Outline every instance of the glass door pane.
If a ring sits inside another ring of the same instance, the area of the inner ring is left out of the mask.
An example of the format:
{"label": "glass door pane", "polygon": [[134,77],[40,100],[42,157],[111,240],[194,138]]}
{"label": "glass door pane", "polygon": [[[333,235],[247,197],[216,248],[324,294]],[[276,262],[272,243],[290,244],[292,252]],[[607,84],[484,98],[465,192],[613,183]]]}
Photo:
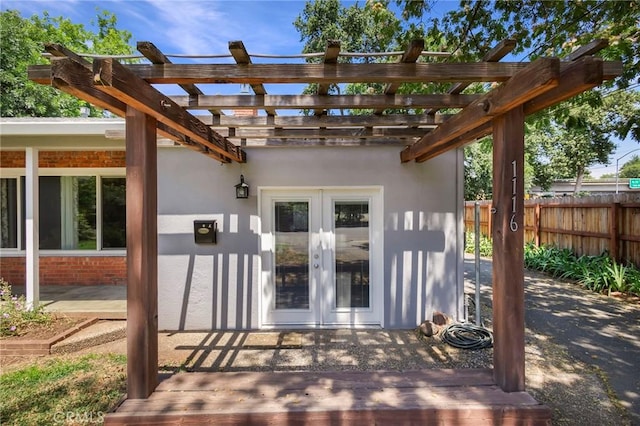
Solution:
{"label": "glass door pane", "polygon": [[309,291],[310,287],[309,266],[309,245],[310,241],[309,224],[309,201],[276,201],[274,205],[275,231],[275,309],[309,309]]}
{"label": "glass door pane", "polygon": [[370,274],[369,261],[370,257],[369,250],[370,243],[369,238],[369,201],[336,201],[334,205],[335,260],[335,282],[336,308],[370,308]]}

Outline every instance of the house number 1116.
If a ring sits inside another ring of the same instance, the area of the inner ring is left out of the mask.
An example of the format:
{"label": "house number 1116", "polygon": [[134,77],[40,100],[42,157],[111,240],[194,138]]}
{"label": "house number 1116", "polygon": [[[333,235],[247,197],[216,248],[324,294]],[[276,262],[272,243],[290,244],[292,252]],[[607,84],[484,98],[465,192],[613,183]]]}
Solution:
{"label": "house number 1116", "polygon": [[512,163],[513,172],[512,183],[512,214],[509,225],[511,231],[515,233],[518,229],[518,225],[516,221],[516,197],[517,191],[516,193],[517,181],[517,173],[516,162],[515,159]]}

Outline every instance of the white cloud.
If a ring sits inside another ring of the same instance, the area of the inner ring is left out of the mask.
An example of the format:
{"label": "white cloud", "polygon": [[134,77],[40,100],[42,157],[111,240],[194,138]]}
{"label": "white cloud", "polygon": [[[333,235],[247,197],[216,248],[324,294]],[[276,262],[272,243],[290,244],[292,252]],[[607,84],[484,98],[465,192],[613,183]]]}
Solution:
{"label": "white cloud", "polygon": [[146,36],[146,40],[153,42],[166,53],[189,54],[219,54],[228,53],[228,42],[234,40],[242,40],[249,51],[257,53],[273,53],[276,48],[281,54],[286,47],[286,53],[297,53],[300,49],[297,34],[291,24],[303,2],[284,2],[264,1],[260,2],[204,1],[184,1],[149,0],[132,2],[120,1],[116,13],[119,17],[126,15],[135,24],[134,37]]}

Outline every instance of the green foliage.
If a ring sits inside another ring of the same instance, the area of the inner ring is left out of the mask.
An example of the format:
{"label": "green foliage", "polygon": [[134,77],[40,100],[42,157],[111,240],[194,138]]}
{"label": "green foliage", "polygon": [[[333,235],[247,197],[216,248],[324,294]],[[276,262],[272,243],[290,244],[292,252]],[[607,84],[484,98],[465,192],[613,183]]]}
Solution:
{"label": "green foliage", "polygon": [[619,177],[624,178],[640,178],[640,156],[634,156],[620,168]]}
{"label": "green foliage", "polygon": [[600,52],[606,60],[622,60],[625,74],[617,81],[621,87],[626,87],[640,75],[640,45],[637,41],[640,34],[638,23],[640,12],[640,3],[635,0],[613,1],[602,0],[540,1],[536,0],[504,1],[460,0],[459,7],[440,17],[428,17],[434,1],[395,0],[402,8],[403,18],[429,19],[427,35],[436,35],[442,38],[443,48],[453,52],[461,59],[476,59],[480,57],[498,42],[507,38],[512,38],[518,41],[514,54],[529,52],[530,60],[542,56],[563,56],[577,47],[596,39],[603,38],[609,41],[609,47]]}
{"label": "green foliage", "polygon": [[[530,120],[527,126],[527,151],[535,159],[536,183],[547,189],[550,182],[556,179],[574,178],[580,181],[586,174],[588,167],[597,164],[607,164],[610,156],[615,148],[614,137],[626,137],[631,122],[640,105],[640,94],[635,92],[631,93],[620,91],[603,97],[594,92],[583,94],[549,111],[545,119]],[[576,184],[576,192],[581,189]]]}
{"label": "green foliage", "polygon": [[492,145],[491,139],[485,138],[479,142],[465,147],[464,152],[464,200],[482,200],[491,199],[492,193],[493,166]]}
{"label": "green foliage", "polygon": [[[401,33],[400,20],[387,7],[389,1],[368,2],[362,7],[357,3],[347,7],[342,6],[338,0],[318,0],[313,2],[307,1],[302,12],[293,23],[305,44],[303,51],[305,53],[324,52],[328,41],[337,40],[341,42],[341,50],[351,52],[383,52],[392,44],[392,40]],[[355,61],[370,62],[373,58],[355,58],[341,57],[341,61]],[[318,58],[310,58],[310,61],[318,61]]]}
{"label": "green foliage", "polygon": [[105,414],[115,407],[126,391],[126,360],[125,356],[109,355],[89,355],[72,359],[52,359],[42,365],[34,365],[6,373],[0,376],[0,415],[3,424],[28,425],[61,424],[102,424]]}
{"label": "green foliage", "polygon": [[599,256],[590,256],[584,255],[577,258],[570,249],[561,249],[551,246],[544,246],[536,247],[532,242],[525,246],[524,257],[525,268],[538,270],[559,278],[572,280],[595,292],[609,294],[613,291],[629,293],[640,295],[640,271],[631,265],[625,266],[612,261],[606,252]]}
{"label": "green foliage", "polygon": [[[484,235],[480,235],[479,248],[480,256],[485,257],[491,257],[493,252],[492,240]],[[465,253],[475,253],[475,233],[471,232],[467,232],[465,235]]]}
{"label": "green foliage", "polygon": [[12,294],[11,285],[2,278],[0,278],[0,336],[4,336],[19,335],[25,328],[31,324],[45,324],[51,322],[51,316],[43,310],[42,305],[34,309],[28,307],[24,296],[17,296]]}
{"label": "green foliage", "polygon": [[117,29],[117,20],[115,15],[106,11],[97,11],[96,33],[81,25],[72,23],[67,17],[51,17],[46,11],[40,16],[35,15],[29,18],[23,18],[19,12],[12,10],[0,11],[0,116],[7,117],[32,116],[60,116],[64,117],[79,116],[81,107],[90,107],[90,116],[100,116],[102,112],[88,104],[49,86],[41,85],[27,79],[27,69],[29,65],[49,63],[42,55],[45,43],[58,43],[78,53],[91,53],[119,55],[132,53],[132,48],[129,44],[131,33]]}

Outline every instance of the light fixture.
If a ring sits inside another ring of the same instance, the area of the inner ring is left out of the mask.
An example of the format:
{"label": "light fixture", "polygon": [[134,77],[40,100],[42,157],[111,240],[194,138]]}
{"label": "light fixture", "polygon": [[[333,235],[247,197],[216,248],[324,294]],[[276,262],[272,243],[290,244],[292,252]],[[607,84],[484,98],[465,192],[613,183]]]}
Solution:
{"label": "light fixture", "polygon": [[248,198],[249,194],[249,185],[244,181],[244,177],[242,174],[240,177],[240,183],[236,185],[235,184],[236,198],[243,199],[244,199]]}

